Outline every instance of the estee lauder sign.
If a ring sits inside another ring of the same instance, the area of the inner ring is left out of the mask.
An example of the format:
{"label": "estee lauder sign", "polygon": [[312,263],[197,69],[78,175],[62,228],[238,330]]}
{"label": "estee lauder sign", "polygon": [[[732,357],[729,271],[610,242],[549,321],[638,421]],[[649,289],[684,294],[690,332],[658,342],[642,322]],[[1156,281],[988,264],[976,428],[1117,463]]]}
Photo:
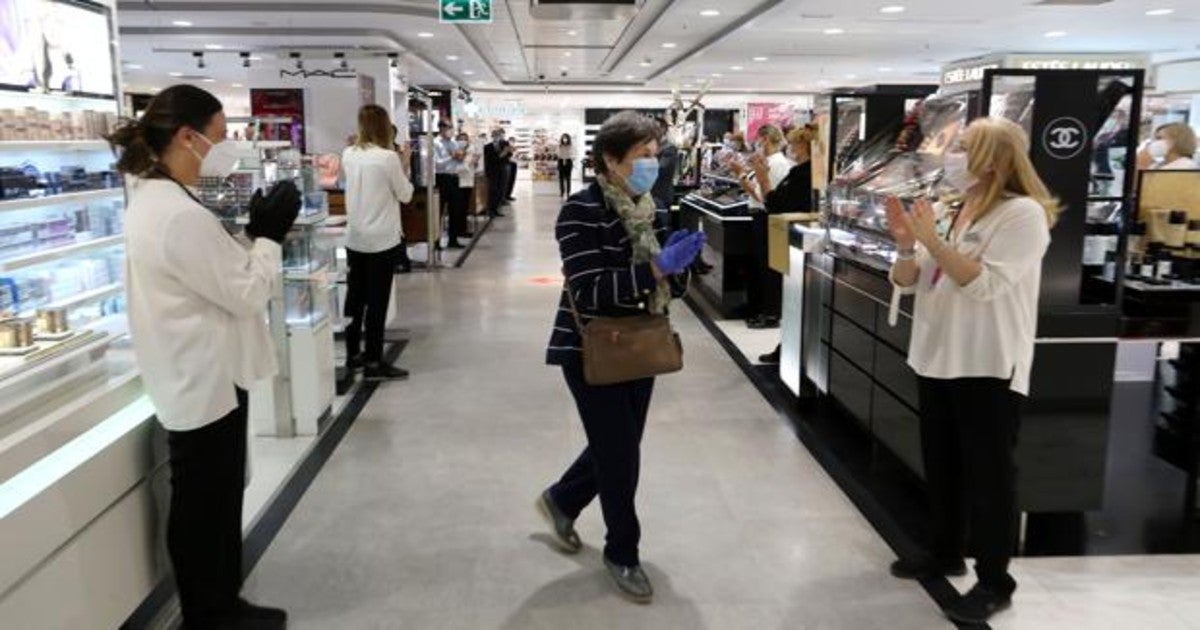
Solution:
{"label": "estee lauder sign", "polygon": [[1035,70],[1125,70],[1147,68],[1149,59],[1143,55],[1115,54],[1058,54],[1015,53],[992,55],[962,60],[949,64],[942,70],[941,85],[946,88],[982,82],[985,70],[999,68],[1009,68]]}

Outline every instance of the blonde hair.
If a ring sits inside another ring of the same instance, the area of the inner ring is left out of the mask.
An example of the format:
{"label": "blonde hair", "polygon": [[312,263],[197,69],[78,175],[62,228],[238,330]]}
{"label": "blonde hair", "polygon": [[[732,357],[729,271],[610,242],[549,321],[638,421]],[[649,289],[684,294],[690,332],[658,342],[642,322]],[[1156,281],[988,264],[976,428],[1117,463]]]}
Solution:
{"label": "blonde hair", "polygon": [[355,145],[361,148],[371,145],[383,148],[389,148],[393,146],[394,133],[392,124],[387,110],[376,104],[363,105],[358,114],[358,132]]}
{"label": "blonde hair", "polygon": [[785,141],[784,135],[778,127],[768,124],[759,128],[757,132],[757,139],[766,141],[771,143],[774,148],[779,149],[784,145]]}
{"label": "blonde hair", "polygon": [[1006,118],[996,117],[986,117],[975,120],[964,130],[962,143],[968,155],[968,170],[984,183],[981,201],[982,216],[989,212],[1007,195],[1029,196],[1044,208],[1048,224],[1052,227],[1056,222],[1060,206],[1036,171],[1029,156],[1029,139],[1022,127]]}
{"label": "blonde hair", "polygon": [[816,138],[816,127],[809,125],[792,129],[787,135],[787,139],[790,144],[811,144]]}
{"label": "blonde hair", "polygon": [[1194,156],[1197,150],[1197,139],[1195,131],[1187,124],[1180,122],[1174,122],[1163,125],[1156,130],[1156,135],[1160,134],[1172,144],[1174,153],[1182,157],[1190,158]]}

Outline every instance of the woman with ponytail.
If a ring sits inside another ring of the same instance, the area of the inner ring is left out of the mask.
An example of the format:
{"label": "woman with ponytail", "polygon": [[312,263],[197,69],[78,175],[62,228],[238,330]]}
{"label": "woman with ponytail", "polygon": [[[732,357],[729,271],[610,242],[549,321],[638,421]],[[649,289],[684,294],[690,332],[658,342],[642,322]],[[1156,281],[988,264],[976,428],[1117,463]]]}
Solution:
{"label": "woman with ponytail", "polygon": [[221,103],[207,91],[180,84],[158,93],[140,120],[126,122],[107,139],[119,153],[117,169],[130,176],[126,225],[128,305],[132,340],[145,388],[168,435],[172,487],[167,539],[186,630],[285,629],[286,612],[252,605],[239,597],[242,583],[242,512],[247,440],[247,387],[275,372],[274,353],[265,322],[266,308],[280,274],[282,242],[300,210],[300,194],[290,182],[277,185],[265,196],[259,190],[250,204],[245,244],[233,238],[192,192],[201,176],[226,177],[237,162],[225,145],[226,123]]}
{"label": "woman with ponytail", "polygon": [[925,199],[917,200],[908,211],[898,199],[888,200],[887,219],[899,250],[890,275],[899,291],[916,294],[908,362],[919,377],[920,430],[925,477],[934,513],[928,557],[900,559],[891,566],[893,576],[910,579],[965,574],[966,534],[969,530],[979,583],[946,609],[951,620],[966,624],[980,624],[1009,605],[1017,584],[1007,570],[1017,541],[1016,468],[1014,458],[1021,407],[1028,392],[1035,342],[1042,263],[1059,207],[1030,162],[1028,137],[1017,124],[1002,118],[982,118],[972,123],[945,157],[944,180],[965,196],[947,234],[939,234],[932,205]]}

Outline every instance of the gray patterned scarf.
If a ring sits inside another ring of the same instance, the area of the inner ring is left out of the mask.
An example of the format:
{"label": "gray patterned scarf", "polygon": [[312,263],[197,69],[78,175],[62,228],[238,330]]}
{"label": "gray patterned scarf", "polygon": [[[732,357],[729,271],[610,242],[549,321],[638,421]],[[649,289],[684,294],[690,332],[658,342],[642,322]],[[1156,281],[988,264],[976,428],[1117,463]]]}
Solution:
{"label": "gray patterned scarf", "polygon": [[[651,262],[662,249],[655,232],[654,224],[656,209],[654,201],[650,194],[643,195],[635,202],[624,189],[602,176],[597,178],[608,204],[618,213],[629,236],[633,252],[633,262],[638,263]],[[649,312],[657,314],[665,314],[671,298],[670,285],[665,279],[658,282],[655,292],[649,297]]]}

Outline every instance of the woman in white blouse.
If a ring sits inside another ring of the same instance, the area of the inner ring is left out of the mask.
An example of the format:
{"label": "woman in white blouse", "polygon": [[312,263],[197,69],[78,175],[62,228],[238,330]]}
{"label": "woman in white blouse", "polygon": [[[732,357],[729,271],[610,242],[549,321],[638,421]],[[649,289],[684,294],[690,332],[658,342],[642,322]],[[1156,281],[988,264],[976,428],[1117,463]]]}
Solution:
{"label": "woman in white blouse", "polygon": [[1195,131],[1187,123],[1174,122],[1163,125],[1156,129],[1154,140],[1148,143],[1138,154],[1138,166],[1143,169],[1164,170],[1192,170],[1200,168],[1194,159],[1197,149],[1197,140]]}
{"label": "woman in white blouse", "polygon": [[888,222],[900,253],[890,275],[898,289],[916,294],[909,363],[920,378],[921,438],[926,479],[934,514],[929,558],[897,560],[891,568],[894,576],[911,579],[964,574],[964,535],[969,529],[977,559],[978,584],[945,611],[960,623],[980,623],[1009,605],[1017,583],[1007,571],[1017,536],[1016,471],[1014,456],[1021,407],[1027,394],[1035,341],[1042,262],[1059,207],[1030,162],[1028,137],[1017,124],[1002,118],[983,118],[971,124],[945,158],[945,180],[965,195],[963,206],[957,212],[946,235],[939,234],[934,210],[928,199],[917,200],[909,211],[898,199],[888,200]]}

